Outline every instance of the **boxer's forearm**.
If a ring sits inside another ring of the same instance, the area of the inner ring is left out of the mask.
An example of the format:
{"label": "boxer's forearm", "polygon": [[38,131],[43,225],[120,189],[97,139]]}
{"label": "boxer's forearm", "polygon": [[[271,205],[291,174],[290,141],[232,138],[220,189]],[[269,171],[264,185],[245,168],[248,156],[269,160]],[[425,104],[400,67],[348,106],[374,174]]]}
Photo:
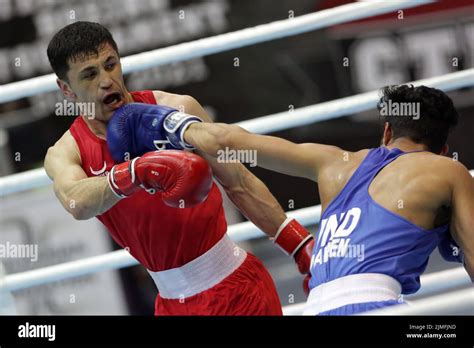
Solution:
{"label": "boxer's forearm", "polygon": [[236,133],[246,133],[246,131],[240,127],[233,125],[218,123],[210,123],[206,122],[204,123],[194,123],[190,125],[184,134],[184,140],[188,143],[192,145],[198,150],[213,157],[218,157],[218,150],[223,150],[231,145],[232,136]]}
{"label": "boxer's forearm", "polygon": [[282,223],[286,219],[286,215],[278,202],[268,189],[265,184],[254,175],[240,163],[218,163],[217,160],[205,155],[203,156],[207,159],[213,170],[214,175],[223,187],[228,197],[245,217],[252,222],[270,237],[273,237]]}
{"label": "boxer's forearm", "polygon": [[244,188],[243,190],[239,190],[226,192],[229,198],[247,219],[253,223],[261,230],[270,237],[274,237],[282,223],[286,220],[286,215],[279,203],[264,184],[257,178],[254,177],[245,179]]}
{"label": "boxer's forearm", "polygon": [[75,219],[81,220],[85,220],[101,214],[108,210],[120,200],[111,190],[106,177],[94,177],[90,178],[86,178],[75,182],[71,182],[67,184],[63,184],[60,188],[55,187],[55,191],[60,201],[66,210],[73,215]]}

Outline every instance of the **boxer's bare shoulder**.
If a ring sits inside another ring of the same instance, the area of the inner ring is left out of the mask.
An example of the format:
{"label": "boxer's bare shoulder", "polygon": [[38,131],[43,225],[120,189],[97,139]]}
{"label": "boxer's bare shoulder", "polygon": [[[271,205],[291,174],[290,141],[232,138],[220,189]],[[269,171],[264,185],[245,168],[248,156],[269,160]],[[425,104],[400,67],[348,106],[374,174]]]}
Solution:
{"label": "boxer's bare shoulder", "polygon": [[[462,164],[448,157],[434,154],[430,152],[418,152],[407,154],[398,158],[381,171],[374,180],[371,189],[373,192],[377,191],[377,187],[385,187],[384,192],[389,187],[392,194],[398,192],[399,195],[419,196],[423,206],[428,209],[437,209],[441,203],[449,206],[451,198],[453,186],[457,183],[456,179],[463,169],[467,175],[468,172]],[[427,199],[422,199],[422,197],[427,197]]]}
{"label": "boxer's bare shoulder", "polygon": [[449,218],[448,210],[452,208],[459,192],[469,192],[472,180],[467,169],[460,163],[448,157],[438,155],[428,152],[409,153],[401,156],[381,170],[373,180],[369,188],[369,194],[375,201],[389,210],[409,220],[415,224],[426,229],[430,229],[446,223]]}
{"label": "boxer's bare shoulder", "polygon": [[[175,94],[158,90],[153,91],[155,99],[158,104],[169,106],[180,109],[186,108],[189,104],[193,102],[197,102],[192,96],[186,95]],[[185,112],[187,110],[182,110]]]}
{"label": "boxer's bare shoulder", "polygon": [[204,109],[198,101],[192,96],[186,95],[175,94],[157,90],[153,91],[155,99],[158,104],[169,106],[177,109],[183,112],[194,115],[199,116],[205,122],[212,122],[211,118],[209,117]]}
{"label": "boxer's bare shoulder", "polygon": [[[455,187],[460,185],[459,177],[469,178],[465,181],[470,181],[469,171],[459,162],[447,157],[434,154],[430,152],[418,152],[407,154],[398,158],[380,171],[373,180],[370,186],[369,192],[372,198],[390,210],[399,211],[398,205],[402,203],[409,208],[404,211],[417,212],[418,217],[426,216],[422,219],[428,227],[433,216],[441,206],[450,206]],[[366,149],[356,152],[343,151],[321,170],[318,181],[323,208],[342,190],[370,150]]]}
{"label": "boxer's bare shoulder", "polygon": [[329,152],[330,156],[328,156],[327,164],[320,169],[318,179],[318,185],[323,208],[338,194],[347,183],[355,171],[368,153],[370,149],[365,149],[355,152],[345,150],[338,148],[336,148]]}
{"label": "boxer's bare shoulder", "polygon": [[68,129],[63,135],[55,144],[48,149],[47,153],[45,158],[44,165],[46,172],[51,179],[54,180],[54,177],[66,166],[71,165],[81,165],[81,159],[79,150],[76,142]]}

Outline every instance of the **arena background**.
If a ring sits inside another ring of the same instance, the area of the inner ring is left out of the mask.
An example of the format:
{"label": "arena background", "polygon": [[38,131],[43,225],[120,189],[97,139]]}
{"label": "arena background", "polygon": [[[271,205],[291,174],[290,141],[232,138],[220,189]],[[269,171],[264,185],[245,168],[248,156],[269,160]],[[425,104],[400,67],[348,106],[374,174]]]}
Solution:
{"label": "arena background", "polygon": [[[436,76],[474,67],[474,8],[471,1],[451,0],[405,10],[401,20],[394,13],[273,41],[125,75],[129,90],[157,89],[194,96],[218,122],[231,123],[373,90],[386,85]],[[232,31],[337,6],[351,1],[278,0],[229,0],[207,1],[151,0],[60,1],[0,0],[0,85],[46,74],[51,72],[46,55],[46,47],[53,34],[63,26],[78,20],[97,21],[109,28],[113,34],[122,56]],[[0,198],[0,243],[19,242],[39,245],[38,261],[10,258],[1,259],[8,274],[105,253],[116,247],[98,221],[74,221],[61,207],[50,187]],[[77,279],[49,284],[14,293],[18,311],[23,314],[152,314],[156,291],[146,272],[139,266],[117,271],[96,273]],[[73,118],[54,116],[54,104],[63,100],[60,92],[37,95],[0,105],[0,174],[5,175],[41,167],[46,151],[71,125]],[[336,145],[351,150],[377,146],[382,135],[376,110],[274,134],[298,142],[316,142]],[[283,306],[305,300],[301,286],[302,279],[293,262],[263,238],[240,244],[262,259],[276,281]],[[249,168],[265,182],[286,211],[319,204],[318,194],[313,183],[259,169]],[[474,127],[474,91],[470,88],[449,92],[460,114],[460,123],[449,139],[450,153],[470,169],[474,168],[474,148],[470,142]],[[427,273],[457,266],[442,261],[436,251],[432,256]],[[225,204],[229,224],[244,220],[231,204]],[[179,19],[178,11],[184,11],[185,19]]]}

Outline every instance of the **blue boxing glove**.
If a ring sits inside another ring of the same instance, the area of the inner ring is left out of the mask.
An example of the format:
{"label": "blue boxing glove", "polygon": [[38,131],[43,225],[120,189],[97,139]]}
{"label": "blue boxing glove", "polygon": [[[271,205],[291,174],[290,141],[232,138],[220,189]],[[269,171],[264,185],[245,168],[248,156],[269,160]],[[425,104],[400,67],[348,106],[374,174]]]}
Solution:
{"label": "blue boxing glove", "polygon": [[449,262],[456,262],[463,263],[463,253],[461,249],[454,240],[448,230],[448,232],[441,239],[438,245],[438,250],[441,255],[443,259]]}
{"label": "blue boxing glove", "polygon": [[[138,103],[131,103],[123,106],[116,110],[108,124],[107,129],[107,141],[109,149],[113,159],[117,162],[121,162],[141,155],[149,151],[171,149],[193,149],[190,145],[186,144],[182,138],[185,129],[193,122],[198,122],[202,121],[198,117],[184,114],[175,109],[166,106]],[[165,131],[165,123],[169,125]]]}

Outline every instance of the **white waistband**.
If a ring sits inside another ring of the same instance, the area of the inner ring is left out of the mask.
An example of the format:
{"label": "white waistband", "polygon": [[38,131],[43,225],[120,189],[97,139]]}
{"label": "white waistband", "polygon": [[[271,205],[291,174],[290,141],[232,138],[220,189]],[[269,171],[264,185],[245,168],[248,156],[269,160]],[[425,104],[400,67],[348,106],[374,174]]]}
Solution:
{"label": "white waistband", "polygon": [[356,274],[343,277],[334,280],[320,285],[312,289],[308,298],[303,315],[314,315],[350,304],[369,302],[393,300],[398,300],[401,293],[401,286],[399,282],[393,278],[387,275],[374,273],[365,273],[363,274]]}
{"label": "white waistband", "polygon": [[239,248],[226,234],[224,237],[205,253],[195,259],[180,267],[158,272],[153,272],[148,270],[155,283],[162,298],[175,299],[181,299],[192,296],[210,288],[219,283],[237,269],[245,259],[247,255],[244,249]]}

